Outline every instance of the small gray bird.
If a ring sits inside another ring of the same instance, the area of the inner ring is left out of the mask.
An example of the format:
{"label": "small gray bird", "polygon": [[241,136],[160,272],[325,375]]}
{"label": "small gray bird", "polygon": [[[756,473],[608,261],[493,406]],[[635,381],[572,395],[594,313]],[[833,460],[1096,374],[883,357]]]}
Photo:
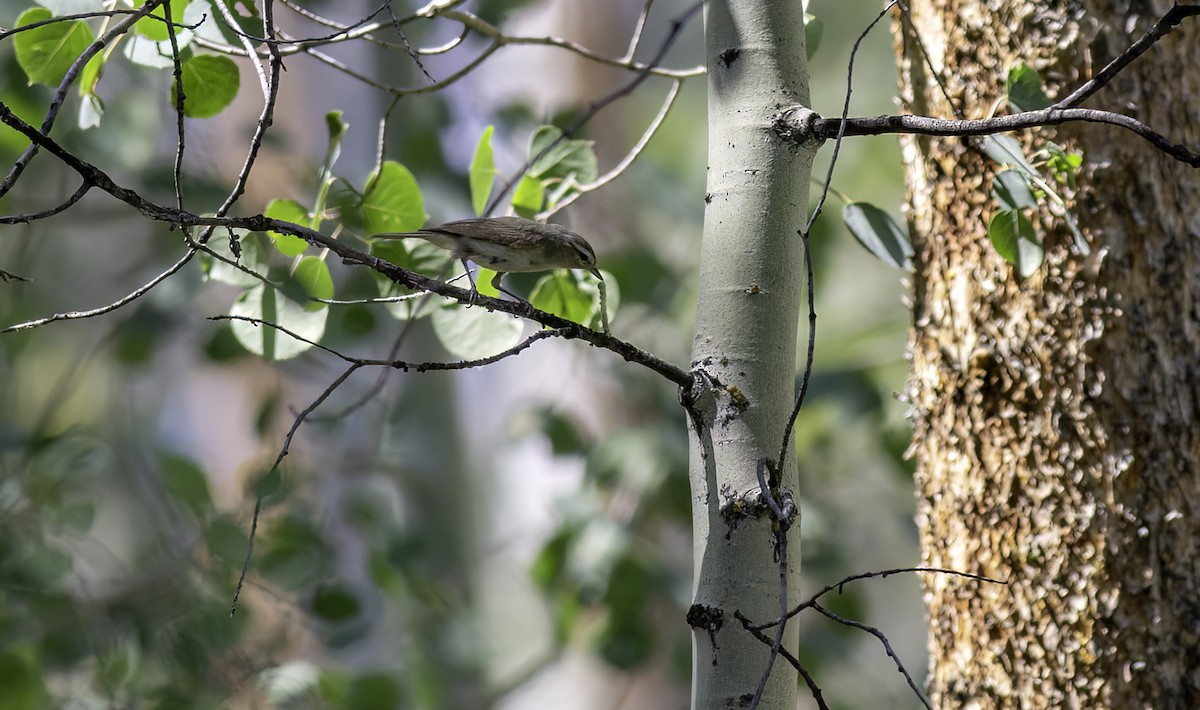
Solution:
{"label": "small gray bird", "polygon": [[501,286],[502,276],[510,272],[539,272],[557,268],[584,269],[603,280],[597,268],[594,250],[583,237],[557,224],[543,223],[515,216],[458,220],[413,232],[376,234],[374,238],[387,239],[420,238],[449,251],[463,263],[470,281],[472,294],[469,304],[473,304],[478,292],[467,259],[497,272],[491,283],[497,290],[522,300]]}

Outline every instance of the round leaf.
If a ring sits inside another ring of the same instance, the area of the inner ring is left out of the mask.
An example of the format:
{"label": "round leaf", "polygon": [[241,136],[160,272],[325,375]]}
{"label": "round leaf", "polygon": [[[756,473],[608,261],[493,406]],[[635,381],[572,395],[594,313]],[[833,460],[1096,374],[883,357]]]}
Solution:
{"label": "round leaf", "polygon": [[[324,260],[316,256],[303,257],[292,275],[301,285],[308,296],[314,299],[331,299],[334,294],[334,287],[328,266]],[[309,310],[317,310],[325,308],[327,304],[315,301],[305,306]]]}
{"label": "round leaf", "polygon": [[514,191],[511,204],[518,215],[532,219],[541,210],[545,200],[545,189],[541,181],[529,174],[522,177]]}
{"label": "round leaf", "polygon": [[598,178],[598,161],[591,141],[578,139],[560,139],[563,135],[561,130],[551,124],[537,128],[531,138],[530,157],[536,159],[528,173],[544,180],[548,178],[566,178],[571,175],[577,183],[590,183]]}
{"label": "round leaf", "polygon": [[[254,273],[267,274],[268,266],[264,255],[265,241],[259,233],[247,233],[243,230],[233,229],[233,235],[238,241],[240,256],[233,252],[228,229],[219,231],[207,242],[207,246],[214,252]],[[254,276],[204,252],[201,256],[201,262],[207,279],[244,288],[250,288],[262,282]]]}
{"label": "round leaf", "polygon": [[158,456],[163,487],[172,498],[200,517],[205,517],[214,510],[207,477],[202,469],[189,459],[170,453],[163,453]]}
{"label": "round leaf", "polygon": [[[599,316],[600,299],[598,285],[593,276],[584,276],[565,270],[559,270],[538,280],[529,300],[534,307],[580,324],[591,325]],[[609,314],[613,313],[613,292],[609,291]]]}
{"label": "round leaf", "polygon": [[[83,21],[53,23],[17,33],[13,37],[14,47],[18,63],[32,84],[37,83],[56,86],[62,81],[71,65],[88,47],[94,40],[94,35]],[[42,8],[31,8],[22,13],[15,22],[17,27],[52,19],[51,11]]]}
{"label": "round leaf", "polygon": [[[307,311],[304,307],[286,298],[278,290],[259,284],[241,295],[231,310],[232,315],[259,319],[277,325],[313,342],[319,341],[324,332],[328,310]],[[247,350],[270,360],[282,360],[297,356],[312,347],[309,343],[297,339],[273,327],[237,320],[231,322],[231,328],[236,338]]]}
{"label": "round leaf", "polygon": [[[157,42],[169,40],[169,28],[163,19],[165,15],[164,7],[161,5],[150,12],[150,16],[137,21],[134,26],[135,31],[145,37]],[[185,29],[181,26],[185,21],[185,14],[189,4],[189,0],[171,0],[171,20],[175,27],[175,32],[177,36]],[[136,4],[139,8],[145,4],[144,0]]]}
{"label": "round leaf", "polygon": [[411,172],[399,163],[388,161],[368,178],[366,194],[362,202],[362,208],[366,221],[366,236],[389,232],[406,232],[418,230],[426,221],[422,197],[417,183]]}
{"label": "round leaf", "polygon": [[[217,115],[231,103],[236,96],[240,85],[240,77],[237,65],[233,60],[223,56],[203,54],[194,56],[182,62],[182,81],[184,93],[184,115],[193,118],[203,118]],[[176,106],[176,84],[173,80],[170,95],[171,105]]]}
{"label": "round leaf", "polygon": [[[312,221],[305,207],[295,200],[276,199],[269,202],[264,212],[264,216],[301,225],[312,228]],[[279,251],[286,256],[293,257],[303,253],[308,248],[308,242],[301,238],[293,235],[270,231],[267,233]]]}
{"label": "round leaf", "polygon": [[475,360],[495,355],[516,345],[520,340],[523,328],[520,321],[506,314],[489,312],[480,307],[465,308],[460,304],[454,303],[432,308],[431,318],[435,333],[447,351],[464,360]]}
{"label": "round leaf", "polygon": [[1020,111],[1029,111],[1041,109],[1050,106],[1052,102],[1043,91],[1041,78],[1038,72],[1025,64],[1021,63],[1011,69],[1006,78],[1005,86],[1009,102]]}

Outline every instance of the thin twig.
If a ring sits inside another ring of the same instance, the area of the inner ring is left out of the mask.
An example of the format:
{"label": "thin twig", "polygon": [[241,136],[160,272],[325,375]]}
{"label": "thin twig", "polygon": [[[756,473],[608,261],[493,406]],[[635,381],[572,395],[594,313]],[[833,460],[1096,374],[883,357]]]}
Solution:
{"label": "thin twig", "polygon": [[[184,117],[185,93],[180,52],[176,30],[173,24],[168,23],[167,27],[172,59],[175,94],[175,105],[177,141],[175,158],[172,171],[173,179],[173,186],[176,199],[176,206],[180,209],[184,208],[182,180],[182,174],[185,150],[185,122]],[[164,0],[163,8],[166,19],[172,17],[170,0]]]}
{"label": "thin twig", "polygon": [[26,213],[0,216],[0,224],[9,224],[27,223],[37,220],[50,217],[60,213],[77,203],[93,186],[85,180],[76,191],[64,202],[54,207],[34,213]]}
{"label": "thin twig", "polygon": [[1127,66],[1170,32],[1186,18],[1200,15],[1200,5],[1193,4],[1185,5],[1175,4],[1145,35],[1136,41],[1120,55],[1114,59],[1092,78],[1069,95],[1052,106],[1052,108],[1059,109],[1077,106],[1109,82]]}
{"label": "thin twig", "polygon": [[783,471],[787,452],[791,442],[793,429],[808,392],[815,359],[815,343],[817,315],[815,311],[815,271],[812,257],[810,235],[807,230],[800,233],[804,253],[807,287],[806,300],[808,307],[808,333],[805,362],[801,384],[786,424],[777,459],[779,470]]}
{"label": "thin twig", "polygon": [[[767,476],[768,462],[763,457],[757,464],[756,473],[762,496],[766,501],[774,519],[775,552],[778,558],[779,574],[779,598],[781,619],[787,613],[788,593],[788,545],[787,536],[791,522],[783,512],[781,504],[776,500]],[[775,662],[781,651],[783,638],[787,626],[786,622],[777,625],[768,658],[749,706],[749,710],[756,710],[765,692]]]}
{"label": "thin twig", "polygon": [[[633,79],[588,106],[586,110],[556,139],[552,141],[537,154],[529,157],[516,173],[518,177],[525,174],[529,169],[563,141],[569,139],[596,116],[601,110],[617,100],[631,93],[650,76],[650,68],[658,66],[676,40],[685,25],[704,5],[707,0],[698,0],[672,22],[668,31],[655,55]],[[490,201],[484,211],[485,215],[492,214],[508,193],[520,180],[513,180],[502,187]]]}
{"label": "thin twig", "polygon": [[552,209],[538,215],[538,219],[547,219],[571,204],[584,194],[599,189],[621,175],[639,156],[660,128],[674,104],[682,84],[683,79],[675,79],[657,114],[639,140],[620,162],[609,171],[592,182],[576,186],[576,191],[557,203]]}
{"label": "thin twig", "polygon": [[626,63],[632,61],[639,46],[648,17],[654,0],[644,0],[643,8],[640,13],[631,36],[627,51],[620,61]]}
{"label": "thin twig", "polygon": [[886,636],[875,627],[850,619],[843,617],[814,602],[813,608],[820,613],[841,624],[865,631],[876,637],[882,643],[888,656],[892,658],[898,670],[904,677],[907,683],[913,692],[928,710],[933,710],[926,698],[917,687],[913,679],[898,656],[892,648]]}
{"label": "thin twig", "polygon": [[1076,122],[1101,123],[1124,128],[1145,139],[1161,152],[1192,167],[1200,167],[1200,154],[1180,144],[1174,143],[1145,124],[1129,116],[1103,110],[1076,108],[1060,109],[1052,107],[985,119],[955,120],[912,115],[890,115],[871,117],[853,117],[842,120],[809,117],[810,123],[805,127],[795,115],[784,116],[782,122],[798,130],[810,129],[813,136],[822,139],[827,139],[839,134],[850,136],[893,134],[916,134],[934,136],[980,136]]}
{"label": "thin twig", "polygon": [[[817,704],[819,710],[829,710],[819,686],[811,675],[798,659],[785,648],[781,647],[778,653],[793,666],[805,681],[814,700]],[[739,611],[735,610],[733,614],[736,620],[738,620],[749,633],[765,645],[773,645],[773,639],[765,635],[758,629]]]}
{"label": "thin twig", "polygon": [[95,317],[115,311],[136,300],[177,272],[193,258],[197,252],[193,249],[189,249],[181,258],[161,273],[149,281],[123,297],[104,306],[84,311],[75,311],[55,314],[50,316],[31,320],[0,328],[0,334],[23,331],[42,326],[58,321],[83,319]]}
{"label": "thin twig", "polygon": [[[284,438],[284,442],[274,462],[268,472],[268,476],[275,472],[289,452],[291,443],[296,432],[308,416],[317,408],[347,379],[362,366],[353,363],[321,393],[318,397],[303,410],[298,413]],[[254,511],[246,555],[231,601],[230,616],[236,615],[238,601],[250,566],[258,523],[265,495],[258,495]]]}
{"label": "thin twig", "polygon": [[828,186],[831,182],[843,138],[845,134],[845,122],[849,112],[853,87],[853,72],[854,62],[861,44],[872,30],[891,10],[896,5],[898,0],[892,0],[860,34],[854,44],[848,60],[846,90],[842,113],[825,181],[826,189],[822,190],[816,206],[813,211],[803,231],[807,234],[811,233],[812,228],[821,213],[828,194]]}
{"label": "thin twig", "polygon": [[942,568],[918,567],[905,567],[850,575],[833,584],[826,586],[807,600],[789,611],[784,617],[754,626],[760,630],[772,627],[784,621],[793,617],[805,609],[810,607],[825,595],[835,590],[841,591],[846,584],[866,579],[879,578],[886,578],[897,574],[916,573],[944,574],[994,584],[1005,585],[1009,583],[980,575]]}
{"label": "thin twig", "polygon": [[[95,40],[74,60],[61,80],[52,97],[40,128],[40,133],[45,136],[49,135],[62,105],[68,94],[70,87],[92,58],[117,37],[125,32],[139,20],[148,15],[165,0],[152,0],[147,2],[136,12],[124,17],[100,37]],[[34,141],[18,158],[0,185],[0,197],[6,195],[12,188],[29,163],[38,152],[38,145]]]}

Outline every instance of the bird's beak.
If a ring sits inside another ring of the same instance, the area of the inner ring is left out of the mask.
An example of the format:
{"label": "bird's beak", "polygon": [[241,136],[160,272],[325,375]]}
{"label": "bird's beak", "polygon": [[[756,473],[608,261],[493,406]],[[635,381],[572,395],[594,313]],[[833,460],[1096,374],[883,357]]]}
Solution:
{"label": "bird's beak", "polygon": [[598,280],[603,281],[603,278],[598,268],[593,267],[589,269],[590,273],[594,275]]}

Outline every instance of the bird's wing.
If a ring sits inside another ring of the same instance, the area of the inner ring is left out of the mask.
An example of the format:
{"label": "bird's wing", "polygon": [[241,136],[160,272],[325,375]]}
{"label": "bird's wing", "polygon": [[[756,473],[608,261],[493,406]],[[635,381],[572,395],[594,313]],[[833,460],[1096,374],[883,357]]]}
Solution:
{"label": "bird's wing", "polygon": [[469,219],[450,222],[421,231],[433,232],[489,241],[499,241],[505,243],[506,247],[513,249],[531,248],[539,243],[539,236],[535,231],[522,227],[527,220],[515,217],[500,217],[488,219]]}

